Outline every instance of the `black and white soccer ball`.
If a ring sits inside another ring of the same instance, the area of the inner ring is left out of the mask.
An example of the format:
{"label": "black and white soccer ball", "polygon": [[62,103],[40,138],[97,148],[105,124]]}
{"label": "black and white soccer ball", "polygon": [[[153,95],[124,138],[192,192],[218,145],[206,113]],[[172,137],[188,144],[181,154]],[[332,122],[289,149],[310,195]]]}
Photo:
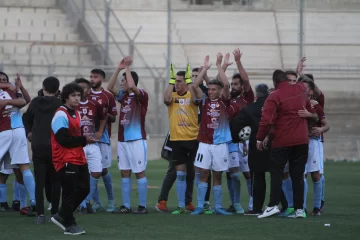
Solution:
{"label": "black and white soccer ball", "polygon": [[251,128],[248,126],[244,127],[244,128],[240,130],[239,134],[238,134],[240,139],[246,141],[250,139],[251,132]]}

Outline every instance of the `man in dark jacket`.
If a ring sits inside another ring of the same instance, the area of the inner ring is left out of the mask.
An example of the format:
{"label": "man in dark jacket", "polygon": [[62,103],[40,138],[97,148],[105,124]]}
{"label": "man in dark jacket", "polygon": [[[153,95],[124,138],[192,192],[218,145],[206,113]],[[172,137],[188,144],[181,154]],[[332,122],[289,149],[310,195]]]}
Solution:
{"label": "man in dark jacket", "polygon": [[51,179],[50,184],[52,185],[51,196],[52,205],[51,214],[53,215],[58,212],[60,193],[60,182],[56,180],[56,176],[54,167],[52,163],[51,136],[51,121],[56,111],[61,105],[61,100],[55,96],[59,89],[59,80],[54,77],[48,77],[43,82],[43,96],[38,96],[32,100],[27,110],[23,115],[23,121],[25,128],[27,137],[31,143],[31,148],[32,148],[35,179],[36,184],[35,189],[37,216],[37,223],[41,224],[45,223],[44,212],[44,196],[43,192],[47,179]]}
{"label": "man in dark jacket", "polygon": [[262,212],[262,208],[264,203],[266,192],[266,187],[265,174],[268,170],[268,163],[270,154],[268,150],[262,151],[257,151],[256,146],[256,135],[260,124],[262,108],[266,99],[268,95],[268,86],[265,84],[260,84],[255,87],[256,100],[255,102],[242,109],[230,122],[232,138],[234,142],[240,142],[239,134],[240,130],[247,126],[251,126],[251,133],[249,143],[248,158],[248,162],[250,170],[252,174],[253,194],[253,211],[247,211],[244,215],[260,215]]}

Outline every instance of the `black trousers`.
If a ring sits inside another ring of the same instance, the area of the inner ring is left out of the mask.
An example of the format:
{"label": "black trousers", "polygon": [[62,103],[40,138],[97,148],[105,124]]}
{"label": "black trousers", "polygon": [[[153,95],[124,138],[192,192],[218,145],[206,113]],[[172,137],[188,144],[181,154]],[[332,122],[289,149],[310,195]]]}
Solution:
{"label": "black trousers", "polygon": [[73,212],[75,211],[90,192],[89,173],[87,164],[83,165],[66,164],[68,165],[58,171],[58,174],[61,181],[62,189],[62,204],[60,209],[59,214],[64,220],[64,226],[67,227],[71,225],[76,223]]}
{"label": "black trousers", "polygon": [[35,181],[35,190],[36,206],[36,210],[38,215],[44,215],[44,189],[45,187],[45,192],[47,196],[47,199],[51,198],[52,205],[51,214],[56,214],[58,211],[60,198],[61,186],[60,180],[57,176],[56,172],[53,165],[51,156],[49,157],[40,157],[33,156],[34,173]]}
{"label": "black trousers", "polygon": [[258,213],[262,212],[263,207],[265,199],[266,193],[266,176],[265,178],[266,173],[264,172],[251,172],[252,182],[252,186],[253,206],[253,211]]}
{"label": "black trousers", "polygon": [[[168,170],[163,180],[163,181],[160,194],[158,198],[158,201],[164,200],[167,201],[169,193],[173,185],[176,180],[177,175],[175,166],[171,160],[169,162]],[[189,163],[187,163],[187,168],[186,183],[187,185],[185,199],[186,205],[192,202],[192,198],[194,182],[194,178],[195,174],[194,169],[194,165]],[[205,201],[209,201],[211,190],[211,174],[209,174],[208,183],[208,189],[205,197]]]}
{"label": "black trousers", "polygon": [[286,163],[289,159],[289,172],[292,182],[294,205],[294,209],[303,209],[304,193],[304,183],[303,178],[305,167],[307,161],[308,155],[308,144],[302,144],[304,145],[299,145],[288,147],[272,148],[271,152],[270,163],[271,185],[270,202],[268,206],[271,207],[279,204],[281,196],[283,171]]}

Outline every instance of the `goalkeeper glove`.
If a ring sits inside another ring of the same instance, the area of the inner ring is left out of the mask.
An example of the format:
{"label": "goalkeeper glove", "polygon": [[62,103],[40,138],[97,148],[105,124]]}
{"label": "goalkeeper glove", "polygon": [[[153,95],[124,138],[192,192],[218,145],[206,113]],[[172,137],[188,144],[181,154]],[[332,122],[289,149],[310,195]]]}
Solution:
{"label": "goalkeeper glove", "polygon": [[188,62],[186,71],[185,76],[185,80],[186,84],[190,84],[192,83],[191,74],[191,70],[190,65]]}
{"label": "goalkeeper glove", "polygon": [[176,78],[176,74],[174,70],[174,66],[171,62],[170,69],[170,77],[169,84],[174,85],[175,85]]}

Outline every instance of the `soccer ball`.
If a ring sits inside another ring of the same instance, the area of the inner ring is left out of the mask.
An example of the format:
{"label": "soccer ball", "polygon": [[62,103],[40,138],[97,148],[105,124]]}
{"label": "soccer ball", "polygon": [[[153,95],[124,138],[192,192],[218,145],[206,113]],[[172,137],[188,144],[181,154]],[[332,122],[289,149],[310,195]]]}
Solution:
{"label": "soccer ball", "polygon": [[249,140],[251,133],[251,128],[248,126],[244,127],[244,128],[240,130],[239,134],[238,134],[240,139],[245,141]]}

